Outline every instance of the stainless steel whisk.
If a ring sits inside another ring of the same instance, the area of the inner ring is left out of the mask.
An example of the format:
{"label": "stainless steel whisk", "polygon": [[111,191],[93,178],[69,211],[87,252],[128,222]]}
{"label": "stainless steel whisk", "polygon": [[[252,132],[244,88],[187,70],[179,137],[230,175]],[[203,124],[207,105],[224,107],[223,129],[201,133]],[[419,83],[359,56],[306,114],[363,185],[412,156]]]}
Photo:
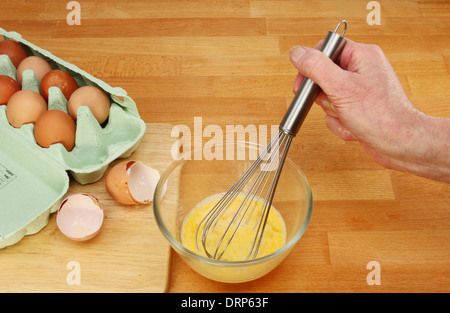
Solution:
{"label": "stainless steel whisk", "polygon": [[[259,250],[277,185],[291,142],[299,130],[321,88],[306,76],[292,101],[279,127],[279,131],[251,165],[244,173],[205,216],[201,221],[196,231],[196,242],[198,250],[198,236],[201,235],[201,243],[208,258],[221,259],[242,223],[248,223],[252,214],[257,214],[256,218],[254,239],[246,260],[256,258]],[[344,35],[348,26],[346,20],[341,20],[333,32],[329,31],[322,45],[320,51],[335,61],[346,42]],[[208,250],[206,242],[210,231],[214,228],[239,194],[244,197],[233,214],[230,221],[213,252]],[[255,212],[256,204],[261,199],[263,207]],[[341,25],[344,24],[344,29],[341,36],[337,32]],[[244,195],[242,191],[246,185],[248,189]]]}

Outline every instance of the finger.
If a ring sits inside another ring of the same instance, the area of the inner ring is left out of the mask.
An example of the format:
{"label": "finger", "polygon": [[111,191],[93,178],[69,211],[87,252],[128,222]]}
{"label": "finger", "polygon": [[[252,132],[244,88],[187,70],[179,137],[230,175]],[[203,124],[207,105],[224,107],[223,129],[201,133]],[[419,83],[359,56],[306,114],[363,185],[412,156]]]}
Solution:
{"label": "finger", "polygon": [[300,74],[311,79],[320,86],[323,91],[328,94],[333,94],[340,89],[341,83],[346,81],[346,72],[344,71],[323,53],[312,48],[302,47],[296,46],[290,50],[289,54],[291,61],[298,70]]}
{"label": "finger", "polygon": [[338,117],[338,116],[332,103],[328,98],[326,94],[322,91],[318,94],[318,95],[315,101],[323,110],[326,114],[334,117]]}
{"label": "finger", "polygon": [[304,78],[304,76],[299,73],[298,73],[294,82],[293,91],[295,93],[297,93],[300,86]]}
{"label": "finger", "polygon": [[321,49],[319,48],[321,48],[324,41],[322,38],[315,46],[314,49],[319,50]]}
{"label": "finger", "polygon": [[342,69],[347,70],[348,70],[349,65],[352,60],[354,57],[354,53],[356,49],[357,49],[359,44],[347,38],[346,41],[345,45],[338,57],[336,61],[336,62]]}
{"label": "finger", "polygon": [[[293,91],[294,93],[298,93],[297,92],[304,78],[304,76],[299,73],[298,73],[294,82]],[[324,40],[320,40],[316,45],[314,48],[315,49],[319,50],[322,45]],[[294,46],[293,48],[295,48]]]}
{"label": "finger", "polygon": [[[349,39],[347,39],[346,43],[338,58],[335,62],[343,69],[352,72],[356,72],[360,73],[364,71],[373,71],[373,66],[379,67],[384,64],[386,64],[386,58],[383,52],[379,46],[373,44],[369,44],[357,43]],[[368,64],[371,66],[364,66]]]}
{"label": "finger", "polygon": [[346,141],[354,141],[358,139],[349,131],[347,129],[340,121],[338,118],[328,115],[326,117],[326,124],[330,131],[337,136],[342,139]]}

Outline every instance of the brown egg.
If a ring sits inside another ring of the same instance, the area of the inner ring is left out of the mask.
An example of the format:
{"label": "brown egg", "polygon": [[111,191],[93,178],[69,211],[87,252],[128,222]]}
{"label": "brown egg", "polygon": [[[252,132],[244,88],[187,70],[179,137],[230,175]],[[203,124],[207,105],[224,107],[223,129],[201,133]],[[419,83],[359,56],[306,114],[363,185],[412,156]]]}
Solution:
{"label": "brown egg", "polygon": [[76,120],[77,118],[77,111],[80,106],[87,106],[90,110],[93,115],[97,120],[100,125],[109,117],[110,102],[109,98],[105,92],[99,88],[92,86],[83,86],[74,91],[71,96],[68,103],[68,110],[70,115]]}
{"label": "brown egg", "polygon": [[41,147],[48,148],[51,144],[61,143],[65,147],[67,151],[71,151],[75,147],[76,128],[76,124],[70,115],[60,110],[49,110],[41,114],[41,115],[36,122],[34,129],[34,133],[36,141]]}
{"label": "brown egg", "polygon": [[68,101],[71,95],[78,87],[78,85],[75,80],[71,75],[66,72],[61,70],[55,69],[45,74],[41,81],[40,90],[42,96],[48,101],[49,88],[53,86],[59,88]]}
{"label": "brown egg", "polygon": [[6,105],[11,96],[15,93],[21,89],[20,86],[15,80],[8,76],[4,75],[0,75],[0,105]]}
{"label": "brown egg", "polygon": [[25,49],[18,43],[12,40],[5,40],[0,42],[0,55],[4,54],[9,56],[10,59],[14,66],[17,68],[23,59],[25,59],[28,55]]}
{"label": "brown egg", "polygon": [[20,128],[24,124],[31,123],[35,123],[41,114],[47,111],[47,104],[44,98],[39,94],[33,91],[29,90],[20,90],[13,94],[9,100],[7,104],[6,110],[6,114],[9,122],[13,127]]}
{"label": "brown egg", "polygon": [[47,73],[52,70],[52,68],[50,64],[44,59],[40,57],[36,56],[30,56],[26,58],[19,64],[19,65],[17,69],[17,80],[19,84],[22,84],[22,79],[23,71],[27,69],[31,69],[34,73],[40,82],[42,80],[43,76]]}

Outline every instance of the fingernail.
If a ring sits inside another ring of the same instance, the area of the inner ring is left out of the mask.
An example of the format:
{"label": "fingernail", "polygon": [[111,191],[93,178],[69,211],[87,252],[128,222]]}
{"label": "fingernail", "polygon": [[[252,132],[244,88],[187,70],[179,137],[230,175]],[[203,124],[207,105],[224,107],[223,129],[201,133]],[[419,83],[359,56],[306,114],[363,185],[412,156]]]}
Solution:
{"label": "fingernail", "polygon": [[299,46],[295,46],[290,49],[289,54],[291,60],[296,63],[299,59],[305,52],[305,50],[303,47]]}

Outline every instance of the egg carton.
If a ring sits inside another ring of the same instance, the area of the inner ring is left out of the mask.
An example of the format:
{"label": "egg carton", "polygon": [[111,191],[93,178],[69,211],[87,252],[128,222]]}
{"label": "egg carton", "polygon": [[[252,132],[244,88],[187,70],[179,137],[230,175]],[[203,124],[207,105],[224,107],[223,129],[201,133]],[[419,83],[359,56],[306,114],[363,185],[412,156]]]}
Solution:
{"label": "egg carton", "polygon": [[[36,143],[33,124],[26,124],[19,128],[12,127],[8,122],[5,105],[0,106],[0,249],[18,242],[26,235],[36,233],[48,223],[49,215],[57,210],[69,187],[70,175],[81,184],[89,184],[97,181],[102,177],[110,163],[116,159],[128,157],[138,146],[146,128],[145,123],[140,117],[135,103],[121,87],[112,87],[84,71],[25,40],[17,32],[8,32],[0,27],[0,34],[6,39],[13,39],[22,45],[30,55],[40,56],[48,61],[54,69],[61,69],[72,75],[79,86],[91,85],[100,88],[109,95],[111,102],[110,114],[107,121],[100,126],[88,107],[79,107],[78,111],[75,146],[69,153],[62,144],[55,144],[43,149]],[[67,112],[67,101],[58,87],[50,87],[48,103],[49,109],[57,109]],[[40,83],[32,70],[24,70],[22,88],[40,92]],[[7,55],[0,55],[0,75],[7,75],[16,80],[16,69]]]}

